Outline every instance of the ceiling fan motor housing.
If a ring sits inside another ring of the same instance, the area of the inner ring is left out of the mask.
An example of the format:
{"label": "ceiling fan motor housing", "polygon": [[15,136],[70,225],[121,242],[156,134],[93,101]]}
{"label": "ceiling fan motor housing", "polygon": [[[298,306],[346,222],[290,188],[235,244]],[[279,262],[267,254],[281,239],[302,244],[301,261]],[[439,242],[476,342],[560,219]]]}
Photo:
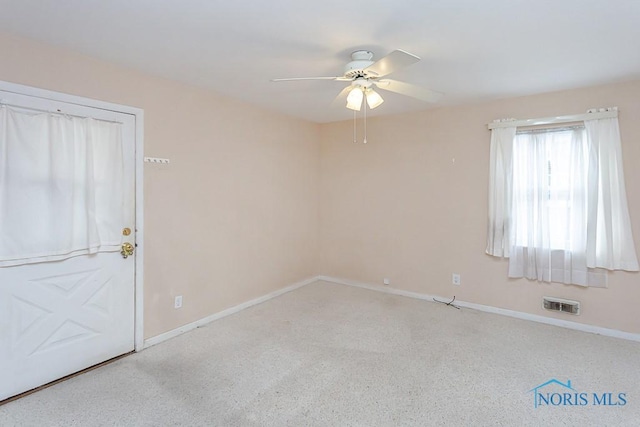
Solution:
{"label": "ceiling fan motor housing", "polygon": [[360,50],[352,53],[351,55],[352,61],[347,64],[345,68],[344,76],[350,78],[364,77],[368,77],[364,71],[368,67],[374,63],[373,58],[373,52],[364,50]]}

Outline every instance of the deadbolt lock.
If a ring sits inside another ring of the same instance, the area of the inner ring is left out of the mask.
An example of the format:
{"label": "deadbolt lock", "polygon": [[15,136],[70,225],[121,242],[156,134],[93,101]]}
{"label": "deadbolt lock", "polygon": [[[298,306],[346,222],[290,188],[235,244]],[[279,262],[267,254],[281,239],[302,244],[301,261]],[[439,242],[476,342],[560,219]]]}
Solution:
{"label": "deadbolt lock", "polygon": [[134,251],[134,247],[131,243],[127,242],[126,242],[122,244],[121,253],[122,257],[126,259],[129,256],[133,255]]}
{"label": "deadbolt lock", "polygon": [[131,229],[129,228],[124,228],[122,232],[123,235],[125,236],[129,236],[131,233]]}

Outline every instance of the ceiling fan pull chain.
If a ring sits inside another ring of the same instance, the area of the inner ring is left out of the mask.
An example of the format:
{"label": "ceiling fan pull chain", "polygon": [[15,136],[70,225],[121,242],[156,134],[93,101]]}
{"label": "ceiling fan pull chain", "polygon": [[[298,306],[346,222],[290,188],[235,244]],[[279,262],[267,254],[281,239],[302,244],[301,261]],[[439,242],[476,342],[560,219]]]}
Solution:
{"label": "ceiling fan pull chain", "polygon": [[367,104],[368,103],[364,102],[364,138],[363,143],[366,144],[367,142]]}

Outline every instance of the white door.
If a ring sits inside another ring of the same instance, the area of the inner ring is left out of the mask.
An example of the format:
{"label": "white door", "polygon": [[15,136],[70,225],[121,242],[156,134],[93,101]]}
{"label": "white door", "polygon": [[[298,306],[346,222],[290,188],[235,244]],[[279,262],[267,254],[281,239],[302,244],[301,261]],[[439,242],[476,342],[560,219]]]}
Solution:
{"label": "white door", "polygon": [[[125,259],[118,251],[72,257],[66,260],[7,267],[0,267],[0,400],[16,395],[130,351],[134,350],[134,254]],[[123,135],[125,195],[124,217],[126,222],[122,227],[131,229],[131,234],[123,237],[123,242],[135,243],[135,116],[127,114],[0,91],[0,100],[4,104],[43,111],[58,111],[66,114],[122,123]]]}

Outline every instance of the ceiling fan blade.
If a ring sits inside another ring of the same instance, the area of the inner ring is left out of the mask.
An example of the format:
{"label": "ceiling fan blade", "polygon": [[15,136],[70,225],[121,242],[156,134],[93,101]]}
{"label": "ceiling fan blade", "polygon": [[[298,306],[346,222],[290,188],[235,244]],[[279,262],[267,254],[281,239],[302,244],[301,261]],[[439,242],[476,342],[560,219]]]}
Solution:
{"label": "ceiling fan blade", "polygon": [[310,77],[288,78],[283,78],[271,79],[272,82],[289,81],[293,81],[314,80],[327,80],[346,81],[350,81],[352,80],[347,78],[340,76],[336,77]]}
{"label": "ceiling fan blade", "polygon": [[346,103],[346,98],[348,94],[353,88],[353,86],[349,85],[344,88],[336,97],[332,102],[331,104],[331,108],[344,107]]}
{"label": "ceiling fan blade", "polygon": [[383,79],[385,80],[376,81],[375,84],[378,88],[418,99],[427,102],[435,103],[442,98],[443,94],[429,89],[414,85],[399,81],[388,79]]}
{"label": "ceiling fan blade", "polygon": [[394,51],[374,63],[363,70],[367,73],[374,74],[378,77],[382,77],[392,73],[397,70],[417,62],[421,59],[417,56],[402,50],[394,50]]}

